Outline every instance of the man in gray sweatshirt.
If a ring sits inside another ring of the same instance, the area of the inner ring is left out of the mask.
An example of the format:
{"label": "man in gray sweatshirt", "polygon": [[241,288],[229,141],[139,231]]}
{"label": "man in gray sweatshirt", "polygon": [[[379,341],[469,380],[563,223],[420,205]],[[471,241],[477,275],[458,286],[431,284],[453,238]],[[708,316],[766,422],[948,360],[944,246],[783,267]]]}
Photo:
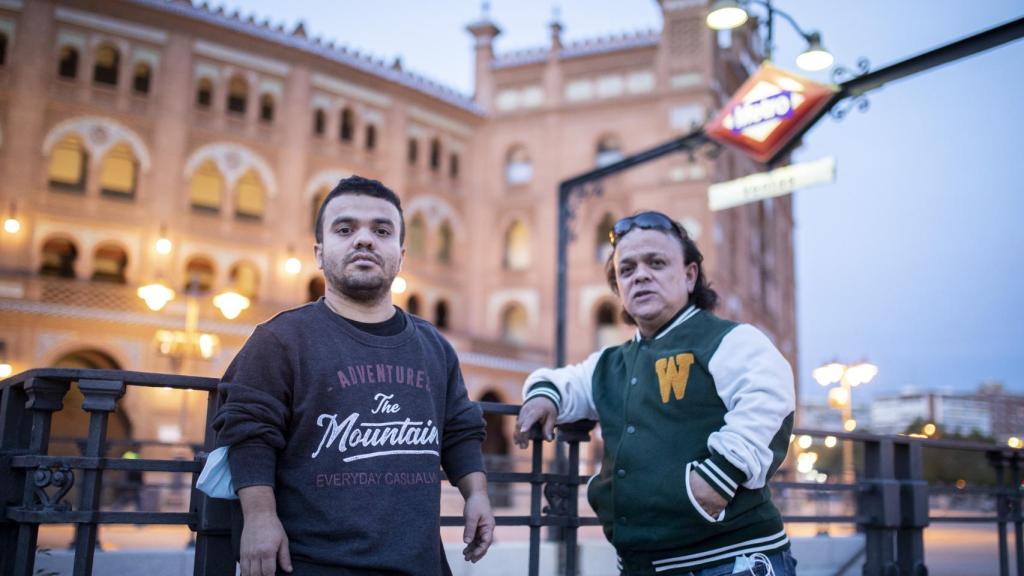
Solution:
{"label": "man in gray sweatshirt", "polygon": [[440,468],[465,497],[464,558],[472,563],[483,557],[491,542],[495,523],[487,495],[481,452],[485,426],[479,407],[470,402],[453,348],[431,324],[392,305],[390,287],[404,259],[404,222],[398,197],[381,183],[355,176],[343,180],[326,197],[317,215],[315,257],[326,278],[326,295],[320,300],[282,313],[258,327],[226,371],[221,384],[222,404],[214,423],[220,444],[230,446],[229,463],[244,517],[240,554],[241,576],[270,576],[281,573],[340,575],[439,575],[449,573],[440,543]]}

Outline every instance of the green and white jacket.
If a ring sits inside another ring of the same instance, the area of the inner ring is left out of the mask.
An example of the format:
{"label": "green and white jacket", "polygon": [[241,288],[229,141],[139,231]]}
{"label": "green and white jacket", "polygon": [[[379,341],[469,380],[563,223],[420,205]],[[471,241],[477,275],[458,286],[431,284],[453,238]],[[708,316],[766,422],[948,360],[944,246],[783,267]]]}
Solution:
{"label": "green and white jacket", "polygon": [[[605,445],[601,470],[587,485],[587,498],[601,521],[607,538],[616,548],[623,568],[630,574],[677,574],[731,562],[740,554],[770,553],[788,549],[789,541],[766,484],[786,456],[793,421],[795,394],[792,370],[785,359],[763,333],[749,324],[736,324],[691,305],[650,340],[637,335],[626,343],[595,352],[582,363],[561,368],[536,370],[525,380],[524,401],[543,395],[558,406],[558,424],[589,418],[599,420]],[[716,518],[698,505],[690,489],[689,471],[697,473],[729,503]]]}

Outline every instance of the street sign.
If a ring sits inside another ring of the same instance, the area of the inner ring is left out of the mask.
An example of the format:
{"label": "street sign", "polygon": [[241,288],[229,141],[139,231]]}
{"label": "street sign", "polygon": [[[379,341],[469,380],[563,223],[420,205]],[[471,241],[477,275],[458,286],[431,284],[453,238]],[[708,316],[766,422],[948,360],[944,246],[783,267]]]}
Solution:
{"label": "street sign", "polygon": [[837,87],[818,83],[781,69],[765,62],[740,88],[705,128],[706,135],[723,144],[739,149],[759,162],[766,163],[774,161],[803,130],[807,126],[818,117],[837,92]]}
{"label": "street sign", "polygon": [[784,195],[809,186],[834,182],[835,178],[835,159],[831,156],[816,161],[790,165],[767,172],[752,175],[726,182],[710,185],[708,194],[709,208],[713,211],[721,210],[763,199]]}

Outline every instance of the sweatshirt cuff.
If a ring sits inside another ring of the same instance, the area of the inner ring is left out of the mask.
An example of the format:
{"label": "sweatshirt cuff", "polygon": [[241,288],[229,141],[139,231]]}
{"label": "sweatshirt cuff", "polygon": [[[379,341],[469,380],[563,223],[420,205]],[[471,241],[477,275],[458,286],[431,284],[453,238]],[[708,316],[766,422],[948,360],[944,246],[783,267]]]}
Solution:
{"label": "sweatshirt cuff", "polygon": [[735,496],[740,484],[746,481],[746,476],[741,470],[730,463],[724,456],[713,453],[711,457],[699,462],[694,469],[713,489],[727,501],[731,501]]}
{"label": "sweatshirt cuff", "polygon": [[482,449],[482,442],[474,437],[455,444],[443,447],[442,465],[449,481],[453,486],[457,486],[457,482],[464,476],[473,472],[484,472]]}
{"label": "sweatshirt cuff", "polygon": [[543,397],[548,399],[553,402],[558,412],[561,413],[561,395],[557,388],[553,383],[546,381],[540,381],[531,385],[526,394],[524,399],[524,403],[536,397]]}
{"label": "sweatshirt cuff", "polygon": [[235,491],[251,486],[263,485],[275,487],[276,449],[261,443],[244,443],[231,446],[228,451],[228,457],[232,478],[232,485]]}

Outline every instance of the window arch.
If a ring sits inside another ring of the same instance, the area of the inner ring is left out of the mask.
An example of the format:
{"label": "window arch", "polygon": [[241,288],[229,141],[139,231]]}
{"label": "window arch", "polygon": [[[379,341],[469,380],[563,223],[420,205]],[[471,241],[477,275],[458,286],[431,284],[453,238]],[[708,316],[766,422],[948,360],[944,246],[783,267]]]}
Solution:
{"label": "window arch", "polygon": [[419,258],[425,254],[426,246],[426,224],[421,213],[416,213],[410,221],[407,237],[407,250],[410,256]]}
{"label": "window arch", "polygon": [[532,162],[528,153],[524,146],[518,145],[511,148],[506,156],[506,182],[510,185],[519,185],[528,183],[532,180],[533,172]]}
{"label": "window arch", "polygon": [[341,112],[341,120],[339,130],[339,139],[344,142],[350,142],[353,140],[354,132],[354,114],[350,107],[344,107]]}
{"label": "window arch", "polygon": [[621,337],[619,331],[619,327],[616,319],[618,310],[613,302],[603,302],[596,309],[594,318],[595,322],[595,347],[599,349],[620,343]]}
{"label": "window arch", "polygon": [[251,169],[242,175],[237,182],[235,189],[235,218],[246,220],[261,220],[265,214],[266,194],[264,184],[255,170]]}
{"label": "window arch", "polygon": [[410,314],[419,316],[420,312],[420,302],[419,297],[415,295],[411,295],[408,299],[406,305],[406,311]]}
{"label": "window arch", "polygon": [[75,47],[71,46],[61,46],[57,72],[60,78],[69,79],[73,80],[77,78],[79,59],[79,52]]}
{"label": "window arch", "polygon": [[415,166],[418,161],[418,141],[414,138],[409,138],[407,142],[407,163],[411,166]]}
{"label": "window arch", "polygon": [[441,144],[438,138],[432,138],[430,144],[430,152],[429,163],[432,171],[439,171],[441,164]]}
{"label": "window arch", "polygon": [[213,287],[215,276],[215,268],[212,260],[206,256],[200,255],[189,257],[185,267],[185,273],[183,289],[186,293],[190,292],[194,288],[197,292],[202,293],[209,292]]}
{"label": "window arch", "polygon": [[190,184],[190,205],[195,211],[218,213],[223,199],[224,179],[213,160],[207,160],[196,169],[192,176]]}
{"label": "window arch", "polygon": [[88,154],[85,148],[83,139],[76,134],[68,134],[52,148],[48,172],[49,185],[53,188],[78,192],[84,192],[85,188],[88,163]]}
{"label": "window arch", "polygon": [[316,222],[320,207],[330,191],[328,187],[325,186],[318,189],[312,200],[311,207],[311,221],[310,228],[315,236],[316,230]]}
{"label": "window arch", "polygon": [[309,301],[314,301],[325,295],[325,281],[323,277],[318,275],[311,279],[307,286],[307,297]]}
{"label": "window arch", "polygon": [[258,294],[259,282],[260,276],[259,271],[253,263],[243,261],[235,264],[229,271],[229,279],[232,289],[238,293],[250,299],[255,300]]}
{"label": "window arch", "polygon": [[528,227],[521,220],[516,220],[510,225],[506,231],[504,239],[504,258],[503,260],[505,268],[511,270],[522,270],[528,268],[530,264],[530,235]]}
{"label": "window arch", "polygon": [[263,93],[260,98],[260,120],[265,123],[272,123],[274,119],[275,109],[275,103],[273,95],[268,93]]}
{"label": "window arch", "polygon": [[613,249],[610,240],[610,234],[615,223],[615,217],[610,213],[605,213],[595,229],[595,255],[597,262],[602,263],[606,262]]}
{"label": "window arch", "polygon": [[617,137],[613,135],[605,135],[600,138],[596,147],[595,163],[597,167],[603,167],[617,162],[623,158],[621,143]]}
{"label": "window arch", "polygon": [[122,284],[126,283],[126,271],[128,260],[127,254],[124,249],[114,243],[104,243],[97,247],[94,253],[92,280]]}
{"label": "window arch", "polygon": [[314,111],[313,124],[313,131],[316,136],[323,136],[326,130],[326,112],[322,109],[319,108]]}
{"label": "window arch", "polygon": [[448,305],[446,301],[442,299],[437,302],[435,306],[434,323],[437,328],[441,330],[445,330],[448,329],[449,325]]}
{"label": "window arch", "polygon": [[133,199],[136,193],[139,164],[128,142],[120,142],[110,149],[102,161],[100,169],[100,186],[101,194],[110,197],[126,199]]}
{"label": "window arch", "polygon": [[0,30],[0,66],[4,66],[6,63],[6,59],[8,47],[8,38],[7,34]]}
{"label": "window arch", "polygon": [[72,240],[61,237],[47,239],[42,245],[40,275],[67,278],[75,278],[75,272],[74,265],[78,255],[78,250],[76,245]]}
{"label": "window arch", "polygon": [[371,124],[367,124],[365,128],[365,140],[364,142],[366,150],[375,150],[377,141],[377,130],[375,125]]}
{"label": "window arch", "polygon": [[118,82],[118,77],[120,61],[120,54],[116,47],[110,44],[105,43],[100,45],[96,51],[95,61],[93,71],[93,83],[98,84],[116,86]]}
{"label": "window arch", "polygon": [[198,80],[196,92],[196,105],[201,108],[209,108],[212,106],[214,89],[213,82],[210,78],[203,77]]}
{"label": "window arch", "polygon": [[132,86],[135,93],[141,95],[148,95],[150,91],[152,69],[149,64],[145,62],[139,62],[134,65]]}
{"label": "window arch", "polygon": [[439,242],[437,256],[438,261],[443,264],[447,264],[452,261],[453,236],[452,227],[448,221],[444,220],[439,227]]}
{"label": "window arch", "polygon": [[227,103],[227,111],[234,114],[243,115],[246,113],[248,94],[248,84],[244,78],[238,74],[230,78],[228,86]]}
{"label": "window arch", "polygon": [[459,163],[459,155],[456,153],[451,153],[449,159],[449,177],[456,180],[459,176],[459,172],[460,168]]}
{"label": "window arch", "polygon": [[513,344],[523,344],[527,342],[529,334],[528,325],[528,316],[525,307],[518,303],[512,303],[503,310],[501,317],[501,338],[507,342]]}

